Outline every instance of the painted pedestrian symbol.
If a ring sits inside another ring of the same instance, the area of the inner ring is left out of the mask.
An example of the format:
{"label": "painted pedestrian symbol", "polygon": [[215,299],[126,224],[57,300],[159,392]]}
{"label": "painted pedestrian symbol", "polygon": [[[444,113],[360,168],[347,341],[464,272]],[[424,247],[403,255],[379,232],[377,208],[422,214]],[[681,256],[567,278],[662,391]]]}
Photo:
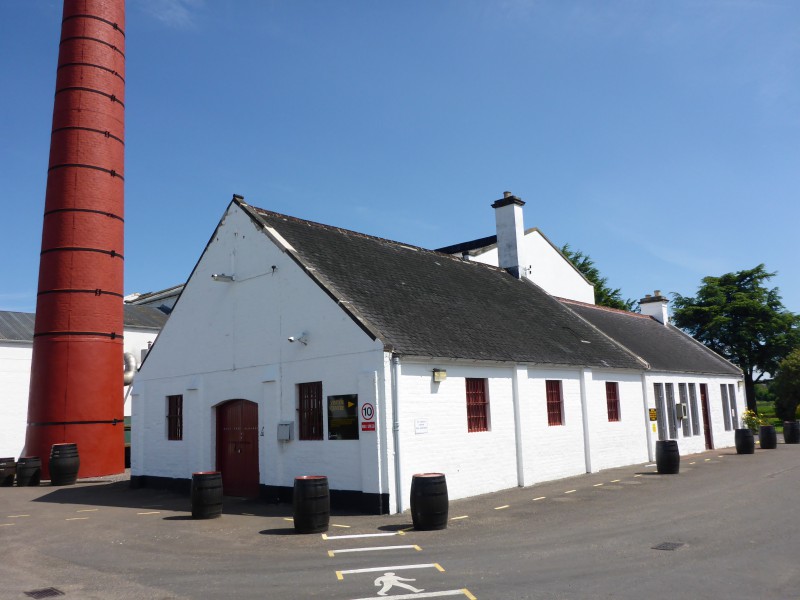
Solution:
{"label": "painted pedestrian symbol", "polygon": [[401,582],[407,582],[416,581],[415,579],[409,578],[403,578],[398,576],[393,572],[386,572],[383,576],[376,578],[374,582],[375,586],[382,586],[381,590],[376,593],[380,596],[386,596],[388,591],[395,587],[400,587],[415,593],[419,593],[424,591],[424,589],[418,589],[412,586]]}

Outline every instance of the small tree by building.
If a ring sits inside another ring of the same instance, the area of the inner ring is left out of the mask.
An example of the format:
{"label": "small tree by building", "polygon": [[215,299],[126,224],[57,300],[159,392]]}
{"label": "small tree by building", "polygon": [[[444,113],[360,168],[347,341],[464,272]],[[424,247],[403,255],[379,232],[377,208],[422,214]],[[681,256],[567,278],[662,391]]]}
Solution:
{"label": "small tree by building", "polygon": [[772,387],[776,395],[775,407],[777,416],[784,421],[792,421],[796,419],[797,408],[800,403],[800,349],[796,349],[780,362]]}
{"label": "small tree by building", "polygon": [[631,311],[634,307],[635,301],[630,299],[623,300],[620,288],[611,289],[608,285],[608,279],[603,277],[590,256],[579,250],[572,250],[567,243],[560,250],[562,253],[594,286],[595,303],[598,305],[623,310]]}

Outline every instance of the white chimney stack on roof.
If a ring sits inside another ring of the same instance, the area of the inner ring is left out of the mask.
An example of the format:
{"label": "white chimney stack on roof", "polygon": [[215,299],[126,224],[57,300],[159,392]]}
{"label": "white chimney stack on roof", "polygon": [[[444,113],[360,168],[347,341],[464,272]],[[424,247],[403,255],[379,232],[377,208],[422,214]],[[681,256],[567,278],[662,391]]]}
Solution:
{"label": "white chimney stack on roof", "polygon": [[518,278],[524,276],[524,248],[523,244],[524,232],[522,208],[526,203],[506,190],[503,198],[494,202],[492,206],[495,210],[498,254],[499,266]]}
{"label": "white chimney stack on roof", "polygon": [[647,294],[639,301],[641,314],[653,317],[666,326],[669,322],[668,309],[668,299],[662,295],[660,290],[655,290],[653,295]]}

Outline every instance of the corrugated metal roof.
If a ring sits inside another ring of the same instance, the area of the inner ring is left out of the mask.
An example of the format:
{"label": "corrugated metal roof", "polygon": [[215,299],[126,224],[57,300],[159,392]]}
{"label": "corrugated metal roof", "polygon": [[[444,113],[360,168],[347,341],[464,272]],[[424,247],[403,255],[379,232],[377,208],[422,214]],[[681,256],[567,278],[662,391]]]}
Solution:
{"label": "corrugated metal roof", "polygon": [[[0,341],[25,342],[32,342],[34,333],[35,313],[0,311]],[[168,316],[156,308],[145,306],[135,306],[125,305],[124,310],[124,324],[125,328],[149,329],[160,330],[167,321]]]}

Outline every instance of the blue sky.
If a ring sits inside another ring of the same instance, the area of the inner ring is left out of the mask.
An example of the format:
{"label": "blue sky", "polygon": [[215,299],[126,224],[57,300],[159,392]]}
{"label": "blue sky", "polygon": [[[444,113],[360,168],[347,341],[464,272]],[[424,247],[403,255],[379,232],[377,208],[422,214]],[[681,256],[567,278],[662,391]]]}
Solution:
{"label": "blue sky", "polygon": [[[800,3],[793,0],[607,0],[413,0],[407,1],[127,0],[126,181],[126,293],[158,290],[186,280],[234,192],[255,206],[433,249],[494,233],[492,203],[507,189],[526,200],[525,225],[538,227],[555,243],[586,251],[625,298],[639,298],[655,289],[693,295],[703,277],[767,264],[789,310],[800,313],[800,263],[796,246],[800,231]],[[54,0],[0,1],[0,190],[5,216],[1,237],[0,309],[32,311],[34,307],[62,2]]]}

